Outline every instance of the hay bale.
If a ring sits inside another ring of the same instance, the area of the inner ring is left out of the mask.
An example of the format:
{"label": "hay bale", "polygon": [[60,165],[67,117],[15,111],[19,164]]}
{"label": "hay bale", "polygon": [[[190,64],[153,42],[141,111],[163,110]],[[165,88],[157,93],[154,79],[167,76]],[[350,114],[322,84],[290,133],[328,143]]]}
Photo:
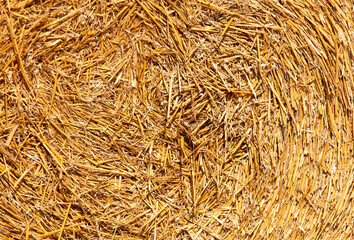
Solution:
{"label": "hay bale", "polygon": [[7,239],[320,239],[353,239],[354,109],[353,105],[354,35],[353,2],[349,0],[331,1],[320,0],[262,1],[153,0],[71,1],[8,1],[0,2],[0,125],[0,239]]}

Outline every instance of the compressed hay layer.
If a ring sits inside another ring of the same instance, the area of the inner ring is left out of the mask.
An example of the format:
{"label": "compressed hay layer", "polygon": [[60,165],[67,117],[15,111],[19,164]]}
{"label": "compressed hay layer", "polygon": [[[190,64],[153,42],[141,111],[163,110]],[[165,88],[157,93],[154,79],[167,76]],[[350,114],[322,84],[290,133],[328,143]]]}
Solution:
{"label": "compressed hay layer", "polygon": [[353,239],[354,194],[354,111],[353,107],[354,33],[354,5],[351,0],[237,1],[178,0],[52,1],[9,1],[0,2],[0,239]]}

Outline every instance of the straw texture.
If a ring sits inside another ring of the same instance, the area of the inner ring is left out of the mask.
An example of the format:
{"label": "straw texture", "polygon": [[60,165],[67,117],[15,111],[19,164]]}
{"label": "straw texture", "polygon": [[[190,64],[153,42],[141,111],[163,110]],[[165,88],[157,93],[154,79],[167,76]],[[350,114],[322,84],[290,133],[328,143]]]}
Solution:
{"label": "straw texture", "polygon": [[352,0],[213,0],[141,0],[81,1],[8,0],[0,2],[0,239],[290,239],[354,239],[354,208],[354,4]]}

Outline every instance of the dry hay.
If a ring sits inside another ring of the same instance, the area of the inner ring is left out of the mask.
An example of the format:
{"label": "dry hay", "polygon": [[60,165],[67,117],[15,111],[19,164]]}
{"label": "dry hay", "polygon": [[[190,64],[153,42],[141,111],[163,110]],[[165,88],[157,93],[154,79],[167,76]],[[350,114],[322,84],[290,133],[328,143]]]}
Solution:
{"label": "dry hay", "polygon": [[237,1],[179,0],[51,1],[31,0],[17,1],[8,0],[0,2],[0,239],[354,239],[354,211],[353,150],[354,126],[353,91],[354,49],[354,4],[352,0],[261,0]]}

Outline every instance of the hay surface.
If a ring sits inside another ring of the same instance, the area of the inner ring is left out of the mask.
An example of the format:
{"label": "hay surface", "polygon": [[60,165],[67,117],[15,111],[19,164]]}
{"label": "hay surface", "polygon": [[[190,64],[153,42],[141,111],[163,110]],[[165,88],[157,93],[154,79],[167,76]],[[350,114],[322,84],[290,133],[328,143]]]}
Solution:
{"label": "hay surface", "polygon": [[354,85],[354,3],[350,0],[292,0],[232,1],[184,0],[44,1],[34,0],[16,1],[8,0],[0,2],[0,239],[354,239],[354,207],[354,101],[353,97]]}

